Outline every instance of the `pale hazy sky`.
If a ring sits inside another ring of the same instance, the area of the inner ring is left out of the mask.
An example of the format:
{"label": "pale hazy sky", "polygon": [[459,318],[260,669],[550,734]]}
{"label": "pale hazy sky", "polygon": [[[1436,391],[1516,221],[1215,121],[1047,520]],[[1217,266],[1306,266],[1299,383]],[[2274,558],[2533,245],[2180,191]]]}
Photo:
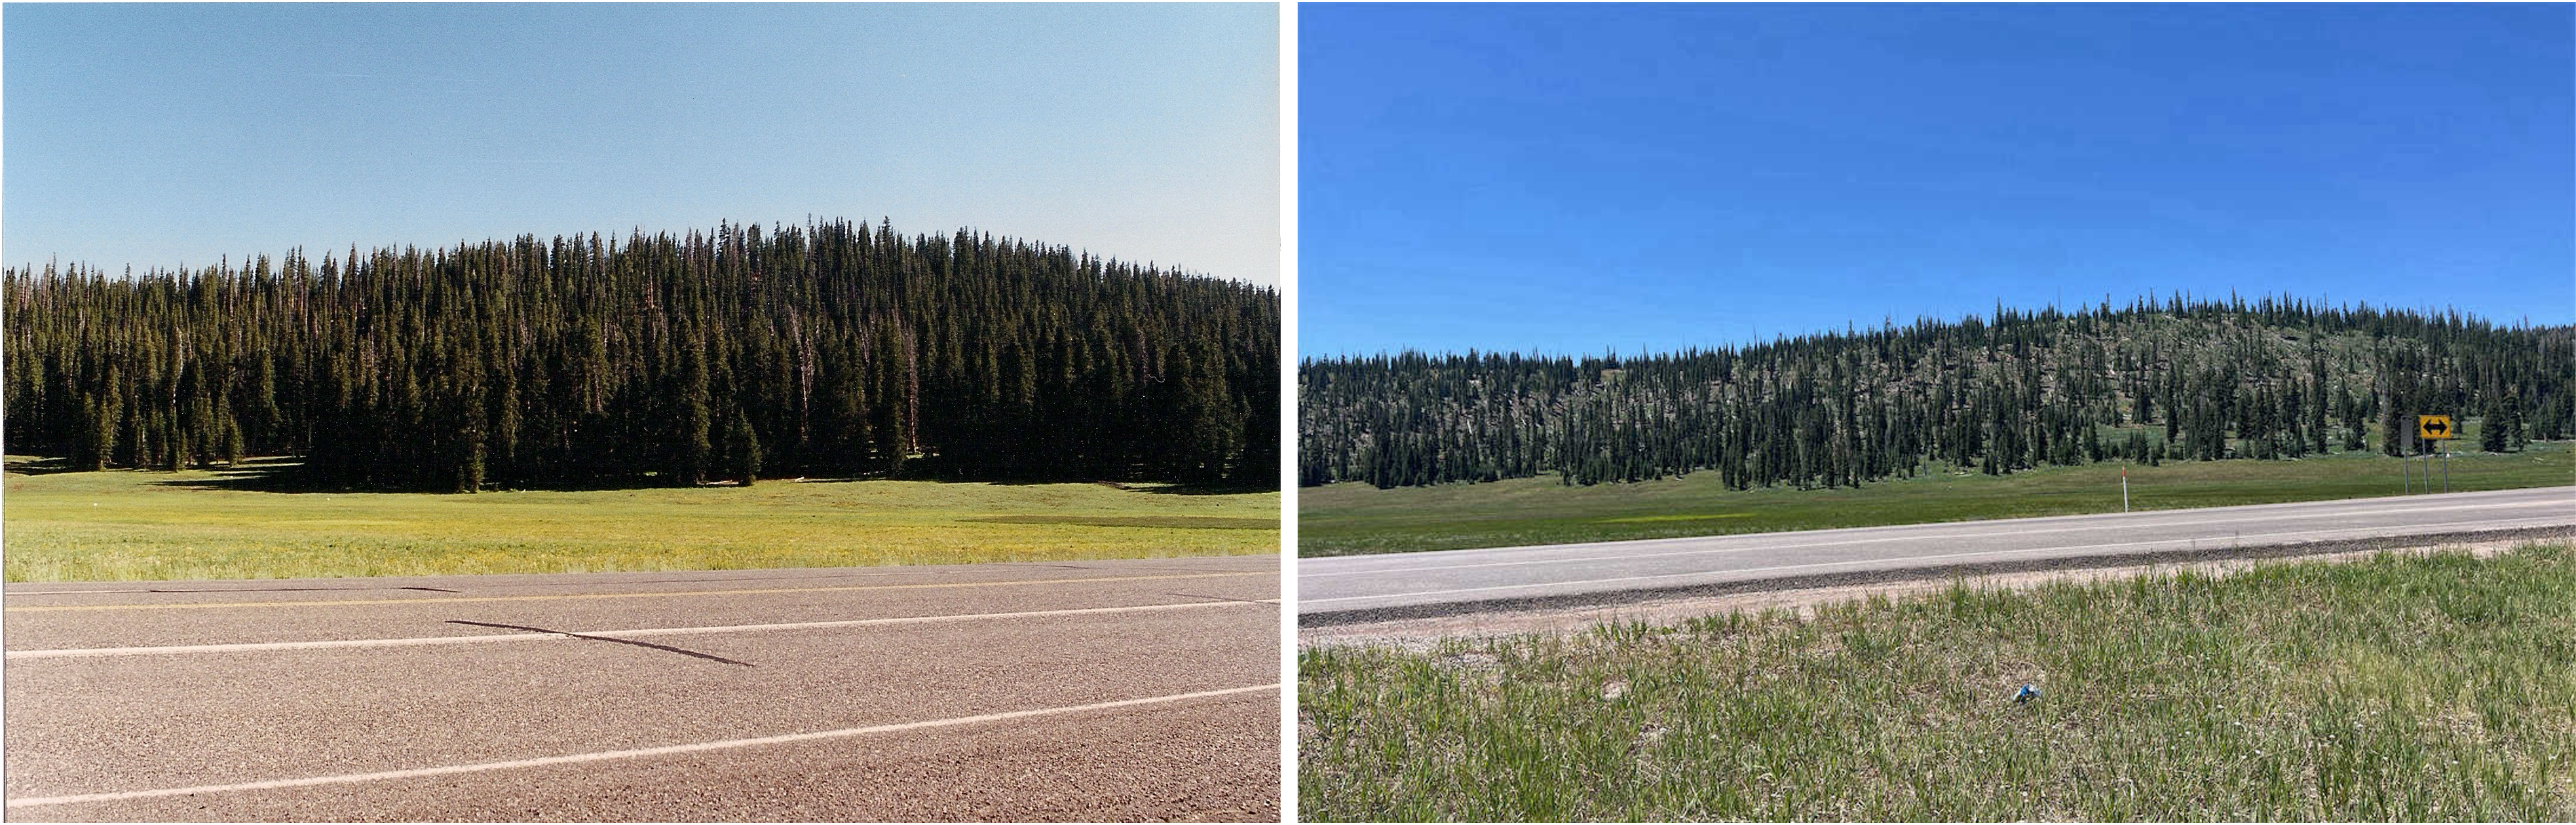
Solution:
{"label": "pale hazy sky", "polygon": [[892,222],[907,235],[965,227],[1266,284],[1279,283],[1278,10],[1273,4],[572,4],[7,4],[5,13],[5,151],[0,151],[0,254],[10,264],[81,261],[113,268],[211,264],[219,255],[452,243],[498,237],[710,228],[718,221],[801,224],[808,215]]}

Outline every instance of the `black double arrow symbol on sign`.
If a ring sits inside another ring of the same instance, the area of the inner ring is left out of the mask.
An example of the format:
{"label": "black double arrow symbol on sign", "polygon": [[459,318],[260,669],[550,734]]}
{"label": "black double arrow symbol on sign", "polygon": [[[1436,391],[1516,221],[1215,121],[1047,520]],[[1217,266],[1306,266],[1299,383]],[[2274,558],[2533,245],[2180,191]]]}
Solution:
{"label": "black double arrow symbol on sign", "polygon": [[2445,434],[2448,429],[2448,423],[2438,420],[2426,422],[2423,426],[2424,431],[2430,434],[2437,436]]}

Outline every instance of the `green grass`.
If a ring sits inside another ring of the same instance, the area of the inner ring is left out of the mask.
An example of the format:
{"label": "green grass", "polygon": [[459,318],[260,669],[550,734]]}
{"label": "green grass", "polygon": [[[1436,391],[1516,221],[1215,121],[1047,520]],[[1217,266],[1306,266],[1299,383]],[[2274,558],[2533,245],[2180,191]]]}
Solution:
{"label": "green grass", "polygon": [[[1609,626],[1582,633],[1446,642],[1435,650],[1321,647],[1300,654],[1299,810],[1311,820],[2166,820],[2576,820],[2576,547],[2528,546],[2484,560],[2458,553],[2271,565],[2221,578],[2191,573],[2013,591],[1964,588],[1900,601],[1879,598],[1825,607],[1806,619],[1786,611],[1711,617],[1675,627]],[[2041,686],[2040,699],[2017,705],[2007,698],[2025,682]]]}
{"label": "green grass", "polygon": [[[2144,510],[2400,495],[2400,461],[2375,453],[2353,452],[2286,460],[2175,461],[2155,467],[2111,463],[2047,468],[2000,476],[1944,472],[1835,490],[1779,488],[1728,491],[1713,471],[1653,482],[1567,487],[1550,477],[1382,490],[1353,482],[1299,490],[1299,555],[1318,556],[1833,528],[2121,511],[2120,471],[2128,469],[2132,507]],[[2517,454],[2468,453],[2448,459],[2451,490],[2466,491],[2576,484],[2576,454],[2567,442],[2536,442]]]}
{"label": "green grass", "polygon": [[1095,484],[1016,485],[898,481],[764,482],[751,487],[455,494],[258,492],[224,487],[228,472],[108,472],[5,475],[5,579],[11,582],[729,569],[1256,554],[1277,552],[1279,496],[1274,492],[1216,495],[1178,494]]}

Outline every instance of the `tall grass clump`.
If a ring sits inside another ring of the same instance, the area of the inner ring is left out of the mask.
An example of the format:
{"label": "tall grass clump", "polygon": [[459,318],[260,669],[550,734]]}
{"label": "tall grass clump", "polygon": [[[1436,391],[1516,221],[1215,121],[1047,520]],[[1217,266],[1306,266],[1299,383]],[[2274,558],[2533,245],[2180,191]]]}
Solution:
{"label": "tall grass clump", "polygon": [[[1425,652],[1376,647],[1313,647],[1300,656],[1300,796],[1304,815],[1317,820],[2567,820],[2576,817],[2576,548],[2528,545],[2497,556],[2387,554],[2356,563],[2283,563],[2225,576],[2185,573],[2017,590],[1954,588],[1926,597],[1848,601],[1802,616],[1783,611],[1708,617],[1673,627],[1611,625],[1576,634],[1457,640]],[[2024,683],[2041,691],[2028,703],[2010,699]]]}

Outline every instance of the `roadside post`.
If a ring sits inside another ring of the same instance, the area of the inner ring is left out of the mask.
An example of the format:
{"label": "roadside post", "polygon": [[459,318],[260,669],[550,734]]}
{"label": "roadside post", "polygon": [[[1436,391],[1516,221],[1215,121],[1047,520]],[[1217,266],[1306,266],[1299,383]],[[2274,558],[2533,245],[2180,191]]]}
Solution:
{"label": "roadside post", "polygon": [[2123,500],[2123,513],[2130,512],[2130,505],[2128,485],[2128,478],[2125,465],[2121,472],[2121,481]]}
{"label": "roadside post", "polygon": [[2404,435],[2392,434],[2388,437],[2403,439],[2403,444],[2400,450],[2401,484],[2402,494],[2409,494],[2413,493],[2411,469],[2415,438],[2414,434],[2410,433]]}

